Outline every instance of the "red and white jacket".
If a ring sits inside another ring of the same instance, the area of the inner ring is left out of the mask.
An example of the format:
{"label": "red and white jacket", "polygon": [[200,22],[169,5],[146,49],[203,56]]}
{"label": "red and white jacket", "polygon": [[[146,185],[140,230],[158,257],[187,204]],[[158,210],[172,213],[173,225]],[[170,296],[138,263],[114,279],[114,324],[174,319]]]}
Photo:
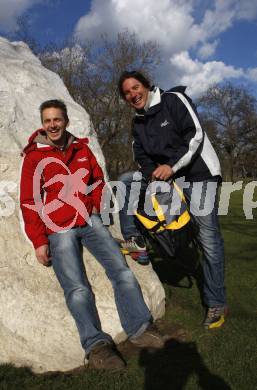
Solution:
{"label": "red and white jacket", "polygon": [[32,242],[35,249],[44,244],[48,244],[48,240],[47,236],[52,233],[78,226],[82,226],[86,224],[88,218],[91,214],[94,206],[99,212],[102,192],[104,185],[104,178],[102,170],[98,164],[95,157],[88,146],[88,138],[80,139],[72,136],[70,144],[64,152],[52,145],[37,142],[44,134],[44,130],[39,129],[30,137],[28,145],[24,149],[23,153],[24,157],[21,174],[20,189],[20,205],[24,221],[25,231],[28,237]]}

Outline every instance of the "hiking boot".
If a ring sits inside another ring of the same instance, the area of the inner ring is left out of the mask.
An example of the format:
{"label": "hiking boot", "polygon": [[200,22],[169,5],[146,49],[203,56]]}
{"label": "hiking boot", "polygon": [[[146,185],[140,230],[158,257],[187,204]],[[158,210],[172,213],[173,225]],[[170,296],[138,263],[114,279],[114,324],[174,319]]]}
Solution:
{"label": "hiking boot", "polygon": [[142,348],[157,348],[155,349],[163,348],[165,343],[163,337],[158,330],[155,325],[151,324],[146,329],[141,335],[135,338],[130,338],[130,342],[136,346]]}
{"label": "hiking boot", "polygon": [[206,315],[205,319],[203,323],[204,327],[207,329],[219,328],[220,327],[224,324],[225,320],[225,316],[227,313],[227,308],[223,306],[218,306],[214,307],[211,307],[207,309]]}
{"label": "hiking boot", "polygon": [[132,258],[140,264],[143,265],[148,265],[150,261],[147,252],[144,239],[142,236],[135,236],[137,237],[132,237],[129,239],[121,242],[120,244],[122,251],[123,254],[130,254]]}
{"label": "hiking boot", "polygon": [[88,361],[88,365],[89,367],[94,369],[113,370],[121,370],[125,368],[125,363],[121,357],[118,354],[114,348],[113,344],[108,344],[104,342],[100,342],[94,346],[89,355]]}

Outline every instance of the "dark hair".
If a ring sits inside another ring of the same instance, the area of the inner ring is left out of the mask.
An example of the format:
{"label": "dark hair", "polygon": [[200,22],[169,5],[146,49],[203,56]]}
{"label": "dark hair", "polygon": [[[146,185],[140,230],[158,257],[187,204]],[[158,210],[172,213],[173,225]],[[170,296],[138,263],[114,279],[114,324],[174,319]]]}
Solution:
{"label": "dark hair", "polygon": [[62,112],[62,113],[67,124],[69,120],[67,112],[67,108],[64,102],[60,100],[54,99],[45,101],[40,105],[39,110],[40,110],[41,122],[43,122],[43,111],[48,108],[59,108]]}
{"label": "dark hair", "polygon": [[134,70],[132,71],[124,71],[120,76],[118,83],[118,88],[120,96],[124,99],[125,99],[124,93],[122,87],[123,83],[126,79],[133,78],[137,80],[142,83],[144,87],[150,89],[151,87],[150,81],[149,80],[145,75],[138,71]]}

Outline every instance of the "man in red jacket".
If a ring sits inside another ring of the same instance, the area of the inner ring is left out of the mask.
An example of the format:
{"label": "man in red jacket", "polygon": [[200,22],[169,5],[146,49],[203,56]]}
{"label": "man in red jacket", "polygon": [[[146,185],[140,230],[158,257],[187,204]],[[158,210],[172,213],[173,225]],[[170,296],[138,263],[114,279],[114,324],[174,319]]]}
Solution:
{"label": "man in red jacket", "polygon": [[163,339],[152,323],[152,317],[144,301],[140,287],[108,230],[102,223],[99,216],[101,197],[104,184],[103,173],[87,144],[89,140],[76,138],[66,130],[69,123],[66,105],[60,100],[50,100],[41,104],[40,109],[42,128],[33,133],[24,151],[24,158],[21,176],[20,193],[20,200],[26,233],[33,244],[37,260],[44,266],[52,264],[56,275],[64,291],[66,303],[76,323],[82,344],[91,367],[101,369],[122,369],[125,364],[116,351],[111,337],[102,331],[92,292],[85,273],[81,251],[82,246],[86,247],[105,269],[114,289],[115,299],[121,323],[131,342],[140,347],[163,347]]}

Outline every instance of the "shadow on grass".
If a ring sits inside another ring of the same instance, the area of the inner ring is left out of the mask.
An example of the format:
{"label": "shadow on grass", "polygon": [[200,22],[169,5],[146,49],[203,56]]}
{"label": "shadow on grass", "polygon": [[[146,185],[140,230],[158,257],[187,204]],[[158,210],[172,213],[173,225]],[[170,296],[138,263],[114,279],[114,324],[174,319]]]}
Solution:
{"label": "shadow on grass", "polygon": [[28,381],[32,380],[35,376],[29,367],[22,367],[18,368],[14,366],[11,364],[1,364],[0,367],[0,389],[8,390],[21,389],[27,389],[27,387],[23,384],[27,381]]}
{"label": "shadow on grass", "polygon": [[[171,389],[182,390],[188,388],[197,388],[205,390],[218,390],[230,390],[231,388],[222,378],[210,372],[198,351],[195,342],[179,342],[174,340],[170,340],[166,344],[164,349],[156,351],[152,351],[145,349],[141,351],[139,358],[139,365],[145,368],[145,380],[144,389],[147,390]],[[193,379],[194,384],[191,383]]]}

